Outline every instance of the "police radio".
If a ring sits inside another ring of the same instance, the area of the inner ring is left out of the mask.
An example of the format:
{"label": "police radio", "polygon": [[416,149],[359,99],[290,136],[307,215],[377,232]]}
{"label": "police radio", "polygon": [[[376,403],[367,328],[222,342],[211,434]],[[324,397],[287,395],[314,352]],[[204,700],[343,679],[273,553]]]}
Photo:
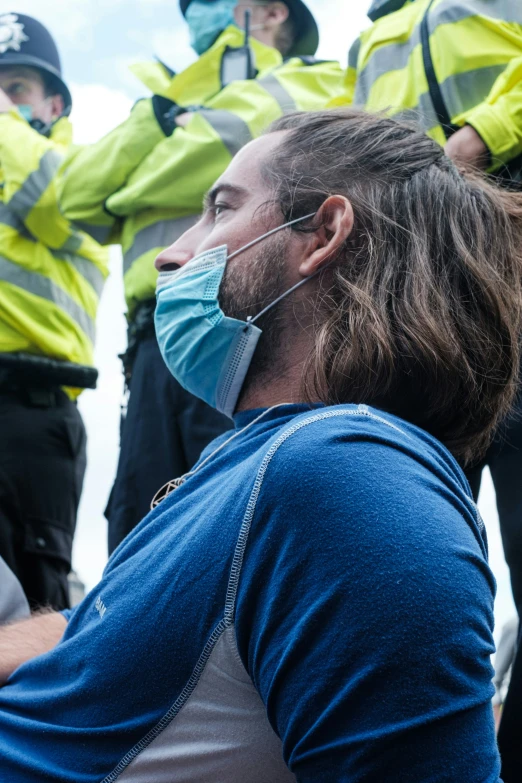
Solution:
{"label": "police radio", "polygon": [[249,44],[250,34],[250,28],[251,12],[248,8],[245,12],[245,21],[244,25],[245,33],[245,40],[243,46],[235,48],[231,47],[227,47],[223,55],[221,63],[221,83],[223,88],[236,81],[254,79],[257,75],[257,71],[255,65],[254,54]]}

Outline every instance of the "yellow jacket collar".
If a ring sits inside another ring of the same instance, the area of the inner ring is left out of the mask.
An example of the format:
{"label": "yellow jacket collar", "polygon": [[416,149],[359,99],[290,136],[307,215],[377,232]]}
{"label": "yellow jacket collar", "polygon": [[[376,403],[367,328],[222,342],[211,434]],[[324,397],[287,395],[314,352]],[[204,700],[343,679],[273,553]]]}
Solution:
{"label": "yellow jacket collar", "polygon": [[50,139],[55,143],[68,148],[72,143],[73,139],[73,129],[70,120],[66,117],[60,117],[53,125],[51,130]]}
{"label": "yellow jacket collar", "polygon": [[[49,137],[52,142],[64,147],[68,147],[72,144],[73,136],[73,132],[71,123],[68,117],[61,117],[53,123]],[[17,122],[21,123],[22,127],[27,127],[27,122],[14,106],[9,112],[5,113]]]}
{"label": "yellow jacket collar", "polygon": [[[195,62],[182,72],[171,77],[161,63],[141,63],[131,66],[131,70],[138,79],[154,93],[167,98],[182,106],[187,106],[201,103],[221,90],[221,81],[220,74],[222,57],[227,47],[239,48],[244,44],[244,33],[238,27],[230,26],[225,30],[212,47]],[[252,38],[250,43],[255,59],[256,68],[261,72],[282,64],[282,56],[278,50],[267,46]]]}

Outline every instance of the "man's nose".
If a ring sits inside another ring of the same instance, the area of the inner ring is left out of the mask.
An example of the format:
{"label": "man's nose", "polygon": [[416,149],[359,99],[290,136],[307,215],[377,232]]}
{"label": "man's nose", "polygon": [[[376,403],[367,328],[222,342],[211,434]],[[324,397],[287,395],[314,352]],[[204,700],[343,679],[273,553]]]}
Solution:
{"label": "man's nose", "polygon": [[193,256],[193,254],[187,251],[177,247],[178,241],[161,252],[156,258],[154,263],[157,270],[160,271],[172,271],[177,269],[186,264]]}
{"label": "man's nose", "polygon": [[171,245],[161,252],[155,259],[155,266],[158,271],[173,271],[183,266],[194,257],[196,248],[201,241],[198,229],[200,221],[189,229],[183,234]]}

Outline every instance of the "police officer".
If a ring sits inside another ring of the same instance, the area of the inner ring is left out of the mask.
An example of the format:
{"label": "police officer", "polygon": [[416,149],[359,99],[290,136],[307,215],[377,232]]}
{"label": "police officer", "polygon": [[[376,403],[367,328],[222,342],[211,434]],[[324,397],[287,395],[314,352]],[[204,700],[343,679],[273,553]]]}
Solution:
{"label": "police officer", "polygon": [[[119,465],[107,512],[110,552],[148,512],[153,495],[166,481],[182,475],[192,467],[203,448],[232,422],[188,393],[170,376],[163,363],[155,340],[153,320],[156,277],[153,261],[156,255],[194,224],[202,207],[203,197],[240,148],[286,111],[319,109],[342,90],[342,72],[337,63],[313,60],[319,39],[316,21],[302,0],[263,3],[256,0],[181,0],[180,6],[188,24],[193,48],[201,57],[178,76],[160,62],[136,66],[133,71],[152,92],[153,98],[136,103],[129,119],[99,143],[80,152],[69,161],[63,195],[63,206],[68,217],[90,224],[93,235],[103,241],[120,241],[123,249],[125,290],[129,324],[129,346],[125,361],[130,388],[127,417],[123,426]],[[250,13],[250,40],[244,27]]]}
{"label": "police officer", "polygon": [[[491,174],[500,184],[510,188],[520,188],[522,161],[522,4],[517,0],[373,0],[368,14],[374,23],[351,48],[347,75],[345,100],[372,110],[388,110],[395,116],[416,121],[445,148],[447,154],[458,163],[474,166]],[[515,416],[504,424],[483,460],[466,472],[476,500],[478,496],[484,465],[489,466],[495,487],[504,551],[510,570],[514,598],[520,618],[522,614],[522,403],[519,397]],[[499,732],[499,744],[503,760],[502,777],[505,783],[522,780],[522,754],[517,740],[522,730],[522,649],[520,645]]]}
{"label": "police officer", "polygon": [[82,387],[95,385],[96,371],[92,368],[95,315],[107,270],[107,252],[62,216],[58,194],[60,165],[71,142],[71,126],[67,117],[71,109],[71,95],[62,78],[57,48],[48,31],[35,18],[15,13],[0,14],[0,478],[0,555],[18,578],[32,606],[49,605],[59,610],[69,605],[67,577],[71,564],[72,543],[86,462],[85,430],[75,402]]}

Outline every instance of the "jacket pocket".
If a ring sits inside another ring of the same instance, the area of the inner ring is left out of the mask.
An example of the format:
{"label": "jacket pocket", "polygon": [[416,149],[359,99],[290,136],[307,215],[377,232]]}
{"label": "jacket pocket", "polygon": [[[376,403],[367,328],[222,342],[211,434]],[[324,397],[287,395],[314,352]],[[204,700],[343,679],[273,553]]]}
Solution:
{"label": "jacket pocket", "polygon": [[73,538],[73,533],[55,522],[43,519],[35,518],[28,518],[25,525],[24,542],[24,550],[28,553],[37,555],[43,557],[56,558],[66,563],[70,569],[71,563],[71,558]]}

